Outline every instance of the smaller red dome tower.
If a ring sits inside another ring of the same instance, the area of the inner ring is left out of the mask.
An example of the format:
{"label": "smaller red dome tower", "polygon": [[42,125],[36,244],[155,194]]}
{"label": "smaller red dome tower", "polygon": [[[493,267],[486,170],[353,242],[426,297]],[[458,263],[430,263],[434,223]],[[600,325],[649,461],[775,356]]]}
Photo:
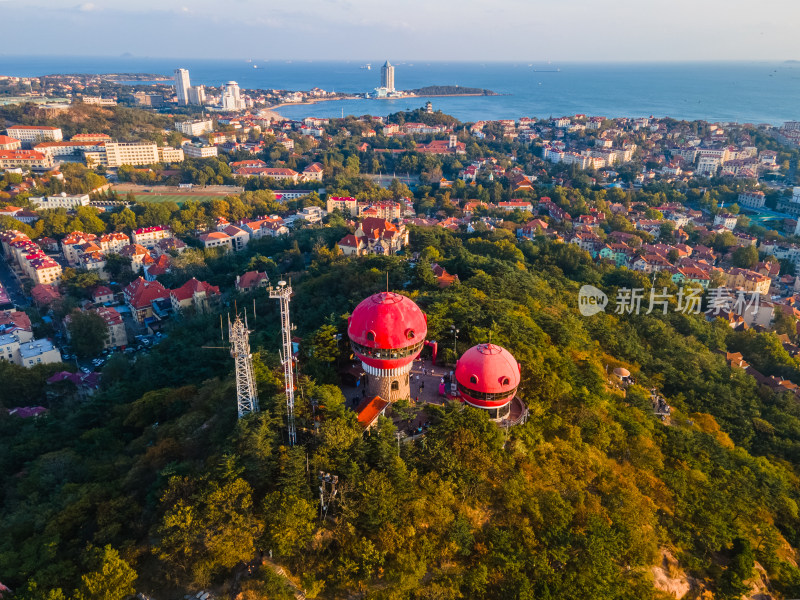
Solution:
{"label": "smaller red dome tower", "polygon": [[427,332],[427,317],[412,300],[400,294],[389,292],[381,292],[365,299],[355,308],[348,322],[348,334],[354,354],[360,359],[367,376],[367,393],[392,401],[410,397],[409,373],[414,359],[420,354]]}
{"label": "smaller red dome tower", "polygon": [[502,419],[509,413],[510,405],[520,383],[520,368],[512,354],[498,345],[487,343],[472,347],[463,354],[456,364],[455,375],[459,392],[465,402],[474,407],[487,410],[491,419]]}

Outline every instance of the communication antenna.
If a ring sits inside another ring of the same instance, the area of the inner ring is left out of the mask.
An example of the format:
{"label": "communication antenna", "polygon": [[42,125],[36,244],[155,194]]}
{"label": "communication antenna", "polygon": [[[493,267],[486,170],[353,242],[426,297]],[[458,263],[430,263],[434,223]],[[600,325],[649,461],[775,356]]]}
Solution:
{"label": "communication antenna", "polygon": [[246,314],[244,320],[237,314],[236,319],[232,322],[228,316],[229,330],[230,351],[235,363],[235,371],[237,394],[237,405],[238,415],[240,419],[248,414],[260,411],[258,401],[249,342],[249,332]]}
{"label": "communication antenna", "polygon": [[282,343],[280,356],[284,369],[285,390],[287,409],[287,425],[289,445],[293,447],[296,443],[296,434],[294,418],[294,398],[293,351],[291,337],[292,326],[290,321],[289,304],[292,292],[291,284],[281,279],[277,288],[269,287],[269,296],[274,299],[278,299],[280,304]]}
{"label": "communication antenna", "polygon": [[335,499],[338,492],[337,488],[338,482],[338,477],[337,475],[320,471],[318,476],[320,483],[319,492],[320,490],[320,520],[324,520],[328,516],[328,511]]}

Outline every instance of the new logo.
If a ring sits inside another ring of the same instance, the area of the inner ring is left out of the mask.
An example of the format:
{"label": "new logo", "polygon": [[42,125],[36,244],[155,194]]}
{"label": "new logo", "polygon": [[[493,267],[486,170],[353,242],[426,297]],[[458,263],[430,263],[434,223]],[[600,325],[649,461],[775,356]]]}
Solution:
{"label": "new logo", "polygon": [[579,311],[584,316],[591,316],[603,311],[608,303],[608,297],[603,291],[591,285],[585,285],[580,288],[578,299]]}

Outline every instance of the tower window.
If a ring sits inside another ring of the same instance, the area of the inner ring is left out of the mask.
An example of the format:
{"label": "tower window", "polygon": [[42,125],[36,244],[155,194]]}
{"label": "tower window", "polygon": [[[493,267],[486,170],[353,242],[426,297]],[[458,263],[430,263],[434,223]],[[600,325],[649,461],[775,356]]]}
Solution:
{"label": "tower window", "polygon": [[375,339],[375,335],[374,332],[370,331],[368,332],[367,333],[367,340],[372,341],[376,340]]}
{"label": "tower window", "polygon": [[505,386],[505,385],[509,385],[510,381],[507,377],[503,377],[501,381],[501,384]]}
{"label": "tower window", "polygon": [[479,383],[478,382],[478,378],[474,375],[471,375],[470,378],[470,383],[475,384]]}
{"label": "tower window", "polygon": [[392,391],[396,391],[399,390],[399,383],[397,380],[393,380],[391,384],[391,389]]}

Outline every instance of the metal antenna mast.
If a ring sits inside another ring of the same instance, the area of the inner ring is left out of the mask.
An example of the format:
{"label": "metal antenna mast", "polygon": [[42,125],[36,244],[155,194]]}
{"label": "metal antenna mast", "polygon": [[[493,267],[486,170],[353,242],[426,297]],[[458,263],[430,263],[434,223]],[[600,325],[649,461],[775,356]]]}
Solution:
{"label": "metal antenna mast", "polygon": [[238,417],[241,418],[248,414],[259,411],[258,401],[249,342],[249,332],[246,314],[244,320],[237,314],[236,319],[232,322],[228,316],[229,330],[229,338],[231,355],[235,361],[235,374],[236,380]]}
{"label": "metal antenna mast", "polygon": [[285,389],[287,408],[287,424],[289,445],[293,447],[296,443],[296,434],[294,416],[294,391],[293,366],[291,333],[292,329],[289,310],[289,304],[292,291],[291,285],[287,285],[286,281],[278,281],[278,287],[269,289],[270,298],[278,299],[280,303],[282,342],[281,359],[284,369]]}

